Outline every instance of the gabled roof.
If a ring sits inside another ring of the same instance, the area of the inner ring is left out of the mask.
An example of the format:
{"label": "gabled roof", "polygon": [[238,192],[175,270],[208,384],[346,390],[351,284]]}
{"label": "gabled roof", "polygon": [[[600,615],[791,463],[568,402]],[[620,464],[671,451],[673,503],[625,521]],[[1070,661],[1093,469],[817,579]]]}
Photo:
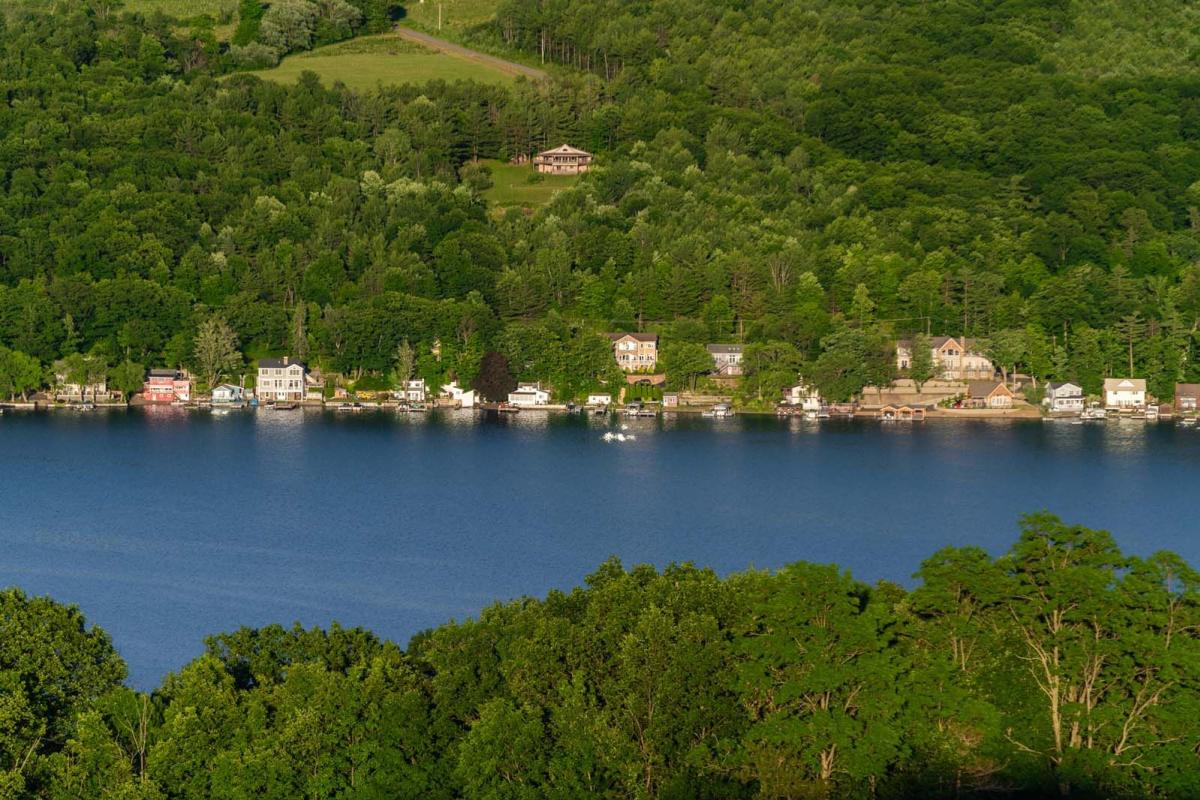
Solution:
{"label": "gabled roof", "polygon": [[177,370],[168,368],[155,368],[149,370],[148,375],[151,377],[169,378],[173,379],[176,378],[179,374]]}
{"label": "gabled roof", "polygon": [[730,354],[743,352],[743,345],[739,344],[710,344],[705,347],[712,354]]}
{"label": "gabled roof", "polygon": [[1191,397],[1200,399],[1200,384],[1196,383],[1176,383],[1176,396],[1181,397]]}
{"label": "gabled roof", "polygon": [[286,358],[268,358],[260,359],[258,363],[258,368],[286,368],[294,366],[298,366],[304,369],[308,369],[303,362]]}
{"label": "gabled roof", "polygon": [[1007,395],[1011,397],[1013,393],[1003,382],[995,381],[968,381],[968,393],[971,398],[987,398],[999,392]]}
{"label": "gabled roof", "polygon": [[658,335],[653,333],[634,333],[612,332],[605,335],[615,342],[627,337],[632,338],[638,341],[647,342],[657,342]]}
{"label": "gabled roof", "polygon": [[1146,389],[1146,383],[1145,379],[1135,378],[1107,378],[1104,382],[1104,388],[1106,392],[1111,391],[1139,391],[1144,392]]}
{"label": "gabled roof", "polygon": [[1082,388],[1080,384],[1072,381],[1063,381],[1059,382],[1048,382],[1046,385],[1047,391],[1056,392],[1065,387],[1070,387],[1078,390],[1082,393]]}
{"label": "gabled roof", "polygon": [[539,156],[566,155],[591,156],[592,154],[564,143],[558,147],[554,148],[538,153]]}

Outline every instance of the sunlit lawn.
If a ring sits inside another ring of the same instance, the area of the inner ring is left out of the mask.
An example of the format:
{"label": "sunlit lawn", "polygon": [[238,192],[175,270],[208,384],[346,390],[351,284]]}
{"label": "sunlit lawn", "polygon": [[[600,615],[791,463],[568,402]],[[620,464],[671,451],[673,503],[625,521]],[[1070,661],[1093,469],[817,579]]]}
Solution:
{"label": "sunlit lawn", "polygon": [[514,165],[494,160],[483,161],[492,171],[493,186],[484,193],[491,206],[502,208],[539,207],[549,202],[555,192],[572,186],[579,180],[578,176],[545,175],[541,181],[534,183],[529,182],[529,177],[535,173],[532,165]]}
{"label": "sunlit lawn", "polygon": [[422,83],[439,79],[451,82],[458,80],[472,80],[483,83],[502,85],[511,83],[514,77],[481,63],[429,50],[399,39],[390,33],[330,46],[285,58],[277,67],[252,73],[267,79],[283,82],[295,82],[303,71],[315,72],[327,86],[339,80],[354,89],[370,89],[382,84]]}

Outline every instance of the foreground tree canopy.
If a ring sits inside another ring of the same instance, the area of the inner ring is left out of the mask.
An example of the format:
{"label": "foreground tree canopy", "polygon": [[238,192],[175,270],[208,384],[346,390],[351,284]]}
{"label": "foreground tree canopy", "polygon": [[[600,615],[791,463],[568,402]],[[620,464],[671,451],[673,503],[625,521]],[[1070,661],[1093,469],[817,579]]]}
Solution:
{"label": "foreground tree canopy", "polygon": [[866,585],[833,565],[797,563],[780,570],[719,576],[689,565],[625,568],[614,560],[601,566],[581,589],[489,607],[479,618],[421,633],[404,649],[360,629],[249,628],[208,639],[204,653],[148,695],[122,687],[124,668],[104,633],[85,625],[78,611],[11,590],[0,594],[0,798],[404,798],[688,798],[1017,797],[1193,798],[1200,794],[1200,637],[1200,576],[1173,554],[1125,557],[1109,535],[1038,514],[1023,518],[1018,542],[999,559],[973,547],[943,549],[924,562],[911,591],[890,583]]}
{"label": "foreground tree canopy", "polygon": [[[1187,4],[1098,2],[847,2],[750,0],[740,4],[505,1],[474,38],[565,65],[551,83],[506,87],[437,83],[358,93],[305,76],[293,87],[229,73],[267,47],[276,53],[387,26],[387,3],[365,2],[242,4],[234,47],[224,50],[203,17],[186,23],[70,0],[49,13],[20,6],[0,26],[0,68],[6,83],[0,138],[0,393],[29,391],[29,358],[44,368],[78,351],[115,365],[188,366],[212,379],[246,364],[213,369],[204,325],[217,317],[246,359],[289,352],[346,376],[394,379],[400,343],[409,341],[420,377],[470,384],[486,351],[502,352],[519,380],[542,380],[566,397],[595,387],[612,368],[597,356],[597,331],[651,329],[680,346],[736,338],[771,355],[745,392],[768,399],[800,369],[835,400],[890,374],[889,341],[921,331],[981,337],[1001,366],[1046,378],[1075,378],[1094,393],[1104,376],[1135,371],[1163,398],[1178,380],[1200,380],[1200,81],[1193,64],[1198,43]],[[489,213],[476,157],[510,158],[566,141],[596,151],[598,168],[537,213]],[[696,374],[687,347],[676,347],[674,385],[690,385]]]}

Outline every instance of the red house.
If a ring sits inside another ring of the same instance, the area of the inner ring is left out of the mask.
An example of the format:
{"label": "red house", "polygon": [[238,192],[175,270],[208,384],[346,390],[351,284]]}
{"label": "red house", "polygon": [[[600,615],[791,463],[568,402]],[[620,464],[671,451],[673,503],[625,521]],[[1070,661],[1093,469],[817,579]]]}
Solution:
{"label": "red house", "polygon": [[189,402],[191,391],[191,380],[187,373],[171,369],[151,369],[143,386],[143,398],[148,402],[154,403]]}

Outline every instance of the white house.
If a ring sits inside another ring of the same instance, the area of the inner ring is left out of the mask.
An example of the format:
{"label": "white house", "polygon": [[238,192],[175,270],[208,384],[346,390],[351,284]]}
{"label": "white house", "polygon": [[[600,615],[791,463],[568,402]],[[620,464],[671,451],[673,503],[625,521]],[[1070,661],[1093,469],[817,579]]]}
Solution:
{"label": "white house", "polygon": [[1144,409],[1146,405],[1146,383],[1144,379],[1132,378],[1109,378],[1104,380],[1104,389],[1107,408],[1132,410],[1137,409]]}
{"label": "white house", "polygon": [[508,403],[515,406],[526,407],[548,405],[550,398],[550,393],[540,388],[540,384],[520,383],[515,391],[508,393]]}
{"label": "white house", "polygon": [[784,391],[783,405],[800,407],[805,411],[820,411],[822,404],[821,397],[818,390],[802,381],[796,385]]}
{"label": "white house", "polygon": [[1082,388],[1078,383],[1068,382],[1050,382],[1046,384],[1044,397],[1042,402],[1051,413],[1072,413],[1081,412],[1084,408],[1084,397]]}
{"label": "white house", "polygon": [[461,408],[473,408],[476,401],[476,394],[474,389],[462,389],[455,380],[454,382],[441,386],[441,395],[452,400]]}
{"label": "white house", "polygon": [[224,383],[212,388],[211,400],[214,404],[243,402],[244,397],[244,390],[241,386]]}
{"label": "white house", "polygon": [[279,359],[259,359],[255,394],[260,401],[275,402],[297,402],[305,400],[307,368],[302,362],[292,361],[287,355]]}
{"label": "white house", "polygon": [[587,398],[586,405],[596,407],[606,407],[612,404],[612,398],[610,394],[589,394]]}
{"label": "white house", "polygon": [[404,388],[396,392],[398,399],[404,402],[413,403],[426,403],[426,382],[422,379],[413,379],[406,381]]}

